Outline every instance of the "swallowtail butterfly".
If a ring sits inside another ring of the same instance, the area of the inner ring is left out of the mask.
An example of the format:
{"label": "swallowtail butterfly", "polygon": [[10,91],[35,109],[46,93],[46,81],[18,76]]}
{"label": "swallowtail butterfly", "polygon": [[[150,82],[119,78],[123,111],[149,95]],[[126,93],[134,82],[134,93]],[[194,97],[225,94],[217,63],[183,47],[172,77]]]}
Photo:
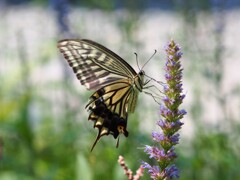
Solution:
{"label": "swallowtail butterfly", "polygon": [[[128,113],[133,113],[137,102],[138,93],[143,91],[144,86],[150,81],[144,82],[144,71],[142,70],[138,73],[124,60],[112,51],[101,45],[90,40],[82,39],[66,39],[58,42],[58,48],[74,71],[81,84],[85,86],[89,90],[95,90],[95,92],[91,95],[90,100],[86,107],[90,113],[88,119],[94,121],[94,128],[98,128],[98,134],[91,150],[92,151],[98,141],[102,136],[111,134],[116,139],[121,133],[128,137],[127,125]],[[119,139],[118,137],[117,146],[118,146]]]}

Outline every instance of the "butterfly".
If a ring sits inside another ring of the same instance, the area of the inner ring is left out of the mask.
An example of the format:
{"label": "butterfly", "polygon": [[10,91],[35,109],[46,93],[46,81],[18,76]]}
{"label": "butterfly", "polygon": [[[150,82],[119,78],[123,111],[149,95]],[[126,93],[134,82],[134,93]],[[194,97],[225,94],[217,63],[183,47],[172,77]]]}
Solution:
{"label": "butterfly", "polygon": [[[92,120],[94,123],[94,128],[98,128],[98,134],[94,143],[92,146],[91,152],[101,137],[111,134],[116,139],[122,133],[126,138],[128,135],[127,127],[128,113],[133,113],[136,107],[138,94],[143,91],[144,87],[149,81],[145,82],[144,81],[145,72],[141,69],[138,74],[126,61],[110,50],[103,46],[93,41],[85,39],[66,39],[58,42],[58,48],[73,70],[82,85],[83,85],[89,90],[96,90],[90,97],[89,103],[86,106],[89,112],[88,120]],[[119,145],[119,137],[116,144]]]}

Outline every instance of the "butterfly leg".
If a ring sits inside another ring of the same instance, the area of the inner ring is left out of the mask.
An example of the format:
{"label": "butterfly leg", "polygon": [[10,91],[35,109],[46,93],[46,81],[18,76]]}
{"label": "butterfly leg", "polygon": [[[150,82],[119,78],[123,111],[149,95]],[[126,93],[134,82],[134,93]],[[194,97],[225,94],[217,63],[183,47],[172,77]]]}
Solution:
{"label": "butterfly leg", "polygon": [[160,101],[159,103],[156,99],[162,99],[158,96],[155,96],[151,93],[150,92],[142,91],[144,93],[151,96],[154,100],[156,103],[160,105]]}

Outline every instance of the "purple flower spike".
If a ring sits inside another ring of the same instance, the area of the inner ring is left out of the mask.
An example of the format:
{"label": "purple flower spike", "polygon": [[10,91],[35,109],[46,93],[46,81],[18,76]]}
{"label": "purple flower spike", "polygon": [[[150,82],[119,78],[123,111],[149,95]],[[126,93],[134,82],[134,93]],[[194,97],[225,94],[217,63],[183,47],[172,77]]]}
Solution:
{"label": "purple flower spike", "polygon": [[183,124],[180,120],[188,113],[183,109],[179,110],[179,107],[186,95],[182,94],[183,89],[182,80],[182,70],[181,63],[180,59],[183,53],[179,50],[181,49],[174,41],[170,41],[165,47],[165,50],[167,55],[165,67],[165,79],[166,83],[164,83],[163,88],[163,92],[162,105],[160,105],[160,111],[161,119],[156,124],[161,128],[162,132],[153,132],[152,135],[153,141],[157,142],[159,146],[152,146],[146,145],[144,151],[150,156],[148,157],[157,161],[158,166],[152,166],[145,162],[142,163],[144,168],[148,169],[148,174],[149,172],[151,178],[157,180],[166,180],[170,179],[179,178],[179,173],[178,169],[173,162],[177,157],[174,146],[179,143],[180,136],[177,132]]}

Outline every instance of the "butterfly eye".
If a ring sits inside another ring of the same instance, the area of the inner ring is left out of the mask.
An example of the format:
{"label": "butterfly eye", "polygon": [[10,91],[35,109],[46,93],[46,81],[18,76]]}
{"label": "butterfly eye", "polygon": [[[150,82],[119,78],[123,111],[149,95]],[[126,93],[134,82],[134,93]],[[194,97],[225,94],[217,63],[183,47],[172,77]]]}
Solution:
{"label": "butterfly eye", "polygon": [[143,76],[144,74],[145,76],[145,72],[142,70],[140,70],[139,75]]}

